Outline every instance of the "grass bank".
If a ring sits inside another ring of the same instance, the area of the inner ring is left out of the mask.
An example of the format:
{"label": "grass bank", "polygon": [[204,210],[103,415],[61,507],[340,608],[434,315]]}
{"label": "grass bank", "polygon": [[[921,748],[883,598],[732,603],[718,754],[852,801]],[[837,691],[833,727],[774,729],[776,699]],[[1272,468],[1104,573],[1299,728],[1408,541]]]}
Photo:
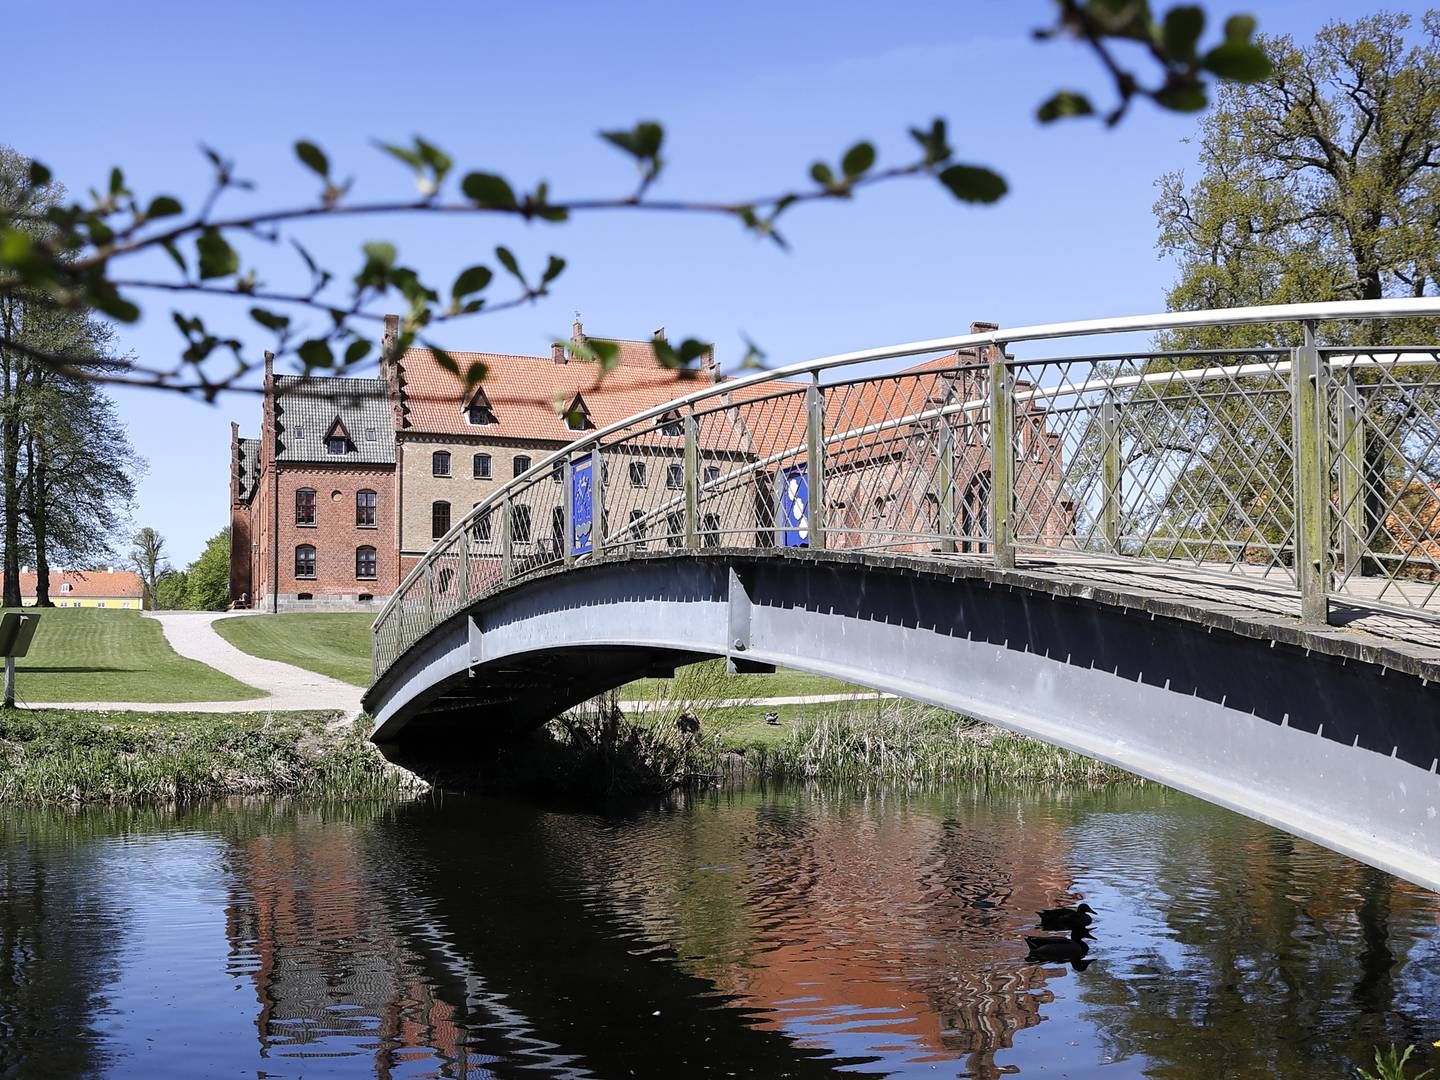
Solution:
{"label": "grass bank", "polygon": [[178,656],[165,639],[159,623],[135,611],[57,608],[41,610],[39,625],[27,656],[17,660],[17,695],[20,701],[53,702],[102,701],[172,703],[243,700],[263,697],[262,692],[196,661]]}
{"label": "grass bank", "polygon": [[40,804],[45,803],[186,802],[213,797],[248,794],[356,798],[389,796],[414,790],[418,783],[408,774],[389,765],[365,739],[361,726],[336,726],[330,713],[232,714],[162,713],[103,713],[54,709],[29,711],[0,710],[0,802]]}
{"label": "grass bank", "polygon": [[241,651],[262,658],[284,662],[358,686],[368,686],[371,680],[371,627],[375,615],[362,612],[319,613],[297,612],[268,615],[247,615],[218,620],[213,625],[218,634]]}

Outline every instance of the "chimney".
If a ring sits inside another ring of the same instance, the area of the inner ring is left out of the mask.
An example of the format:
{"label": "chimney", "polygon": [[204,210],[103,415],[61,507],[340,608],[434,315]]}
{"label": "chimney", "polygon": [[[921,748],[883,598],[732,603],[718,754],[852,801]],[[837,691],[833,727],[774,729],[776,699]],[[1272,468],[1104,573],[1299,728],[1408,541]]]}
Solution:
{"label": "chimney", "polygon": [[665,329],[663,325],[654,330],[653,335],[654,339],[662,341],[666,340]]}
{"label": "chimney", "polygon": [[983,321],[971,321],[969,334],[978,334],[996,331],[999,327],[998,323]]}
{"label": "chimney", "polygon": [[381,356],[382,362],[389,361],[398,336],[399,316],[395,314],[385,314],[383,322],[384,328],[381,341]]}
{"label": "chimney", "polygon": [[564,343],[557,341],[552,343],[551,350],[551,358],[553,363],[562,365],[568,362],[567,352]]}
{"label": "chimney", "polygon": [[264,373],[267,384],[273,379],[273,367],[274,353],[268,350],[264,354]]}

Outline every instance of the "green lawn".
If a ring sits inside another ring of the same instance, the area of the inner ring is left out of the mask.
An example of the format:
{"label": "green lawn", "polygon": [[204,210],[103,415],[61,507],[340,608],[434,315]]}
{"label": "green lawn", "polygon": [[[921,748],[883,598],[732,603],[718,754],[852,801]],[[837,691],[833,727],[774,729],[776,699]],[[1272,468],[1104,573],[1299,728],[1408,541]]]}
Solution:
{"label": "green lawn", "polygon": [[243,700],[263,696],[261,692],[198,662],[178,656],[164,638],[159,623],[134,611],[83,609],[47,609],[40,612],[40,622],[27,655],[17,661],[17,697],[20,702],[54,702],[97,701],[170,703],[177,702]]}
{"label": "green lawn", "polygon": [[359,686],[368,686],[371,680],[371,628],[374,614],[297,612],[266,615],[239,616],[215,621],[214,627],[219,634],[236,647],[251,655],[284,662]]}

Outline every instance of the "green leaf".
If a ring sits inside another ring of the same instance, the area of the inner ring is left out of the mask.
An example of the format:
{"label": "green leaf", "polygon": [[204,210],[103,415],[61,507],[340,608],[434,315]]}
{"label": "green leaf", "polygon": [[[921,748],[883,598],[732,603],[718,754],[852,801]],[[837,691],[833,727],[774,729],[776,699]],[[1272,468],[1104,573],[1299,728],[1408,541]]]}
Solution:
{"label": "green leaf", "polygon": [[592,339],[587,341],[602,372],[607,373],[612,370],[618,365],[620,357],[620,349],[617,342],[601,339]]}
{"label": "green leaf", "polygon": [[664,133],[661,125],[653,121],[642,121],[629,131],[620,130],[604,131],[600,133],[602,138],[641,161],[657,159],[663,140]]}
{"label": "green leaf", "polygon": [[208,228],[196,239],[196,246],[199,259],[199,273],[202,280],[227,276],[238,272],[240,265],[239,255],[229,244],[217,229]]}
{"label": "green leaf", "polygon": [[373,346],[373,342],[364,338],[354,340],[347,348],[344,354],[343,363],[347,367],[355,364],[362,360],[369,353]]}
{"label": "green leaf", "polygon": [[162,248],[168,253],[183,275],[188,273],[187,265],[183,256],[175,243],[171,240],[166,240],[161,243]]}
{"label": "green leaf", "polygon": [[453,159],[446,153],[431,143],[417,136],[415,140],[417,152],[422,162],[430,167],[437,181],[443,181],[453,165]]}
{"label": "green leaf", "polygon": [[313,338],[305,341],[298,347],[297,354],[307,369],[320,368],[326,368],[334,366],[334,357],[330,345],[325,340]]}
{"label": "green leaf", "polygon": [[1203,31],[1205,20],[1205,13],[1199,6],[1179,5],[1169,10],[1164,19],[1162,37],[1163,47],[1170,57],[1186,63],[1195,57],[1197,42]]}
{"label": "green leaf", "polygon": [[133,323],[140,318],[140,308],[113,291],[101,291],[91,294],[90,301],[91,305],[102,313],[122,322]]}
{"label": "green leaf", "polygon": [[1201,66],[1223,79],[1244,83],[1251,83],[1261,81],[1268,77],[1272,70],[1271,62],[1260,46],[1244,41],[1228,40],[1206,53],[1201,61]]}
{"label": "green leaf", "polygon": [[1255,31],[1257,23],[1253,15],[1239,14],[1228,18],[1224,25],[1224,34],[1227,42],[1241,43],[1249,42]]}
{"label": "green leaf", "polygon": [[1197,82],[1182,80],[1169,83],[1154,94],[1154,101],[1162,107],[1176,112],[1195,112],[1205,108],[1208,100],[1205,88]]}
{"label": "green leaf", "polygon": [[294,149],[301,162],[321,177],[328,180],[330,169],[329,161],[325,154],[315,143],[305,140],[300,140],[295,143]]}
{"label": "green leaf", "polygon": [[287,316],[258,307],[252,307],[249,312],[253,320],[262,326],[277,333],[286,330],[289,326],[291,319]]}
{"label": "green leaf", "polygon": [[510,184],[501,176],[480,172],[471,172],[464,177],[461,183],[461,189],[465,196],[481,207],[511,209],[517,206],[516,196]]}
{"label": "green leaf", "polygon": [[810,173],[811,178],[819,185],[827,190],[835,187],[835,178],[833,172],[826,163],[817,161],[811,166]]}
{"label": "green leaf", "polygon": [[30,187],[40,187],[49,183],[52,178],[52,172],[48,167],[38,161],[30,160],[28,169]]}
{"label": "green leaf", "polygon": [[472,361],[467,368],[464,377],[466,389],[470,389],[482,382],[488,375],[489,370],[488,365],[481,361]]}
{"label": "green leaf", "polygon": [[518,263],[512,252],[506,246],[498,246],[495,250],[496,258],[507,271],[524,285],[525,280],[519,269]]}
{"label": "green leaf", "polygon": [[417,170],[423,168],[424,160],[419,152],[393,144],[379,143],[378,145],[382,150],[404,163]]}
{"label": "green leaf", "polygon": [[851,147],[845,154],[841,163],[842,171],[847,179],[852,180],[859,178],[872,167],[876,159],[876,150],[871,143],[862,141]]}
{"label": "green leaf", "polygon": [[452,287],[452,297],[456,300],[484,290],[489,284],[493,278],[493,273],[486,265],[475,265],[461,272],[457,277]]}
{"label": "green leaf", "polygon": [[933,121],[930,129],[910,128],[910,134],[923,148],[926,165],[935,165],[948,159],[953,153],[947,138],[947,125],[945,119],[936,117]]}
{"label": "green leaf", "polygon": [[163,195],[153,198],[145,212],[145,216],[147,220],[178,215],[183,212],[183,205],[172,196]]}
{"label": "green leaf", "polygon": [[565,270],[566,263],[564,259],[554,255],[550,255],[548,261],[547,266],[542,276],[541,283],[541,287],[543,287],[556,278]]}
{"label": "green leaf", "polygon": [[1037,119],[1044,124],[1063,118],[1092,115],[1094,111],[1093,106],[1085,95],[1071,91],[1059,91],[1041,105],[1037,111]]}
{"label": "green leaf", "polygon": [[122,170],[118,166],[112,168],[109,180],[109,194],[115,196],[125,192],[124,181]]}
{"label": "green leaf", "polygon": [[962,165],[952,165],[938,174],[939,181],[958,199],[970,202],[993,203],[1005,195],[1009,188],[1003,177],[988,168]]}
{"label": "green leaf", "polygon": [[457,362],[449,352],[430,342],[425,342],[425,347],[429,349],[434,355],[438,364],[444,369],[455,375],[459,375],[459,366]]}
{"label": "green leaf", "polygon": [[398,255],[396,248],[393,244],[383,241],[372,241],[364,244],[362,250],[369,261],[387,268],[394,264]]}

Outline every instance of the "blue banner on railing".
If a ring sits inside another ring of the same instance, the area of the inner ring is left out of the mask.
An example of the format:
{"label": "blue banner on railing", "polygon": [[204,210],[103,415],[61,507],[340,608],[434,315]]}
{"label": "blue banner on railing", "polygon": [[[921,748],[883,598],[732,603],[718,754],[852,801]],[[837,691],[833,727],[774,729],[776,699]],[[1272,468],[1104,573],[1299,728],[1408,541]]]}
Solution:
{"label": "blue banner on railing", "polygon": [[778,520],[781,547],[809,547],[809,515],[808,511],[809,493],[807,465],[802,464],[783,469],[777,476]]}
{"label": "blue banner on railing", "polygon": [[571,481],[571,516],[569,541],[572,555],[589,554],[593,549],[594,495],[593,456],[588,455],[572,461],[570,469]]}

